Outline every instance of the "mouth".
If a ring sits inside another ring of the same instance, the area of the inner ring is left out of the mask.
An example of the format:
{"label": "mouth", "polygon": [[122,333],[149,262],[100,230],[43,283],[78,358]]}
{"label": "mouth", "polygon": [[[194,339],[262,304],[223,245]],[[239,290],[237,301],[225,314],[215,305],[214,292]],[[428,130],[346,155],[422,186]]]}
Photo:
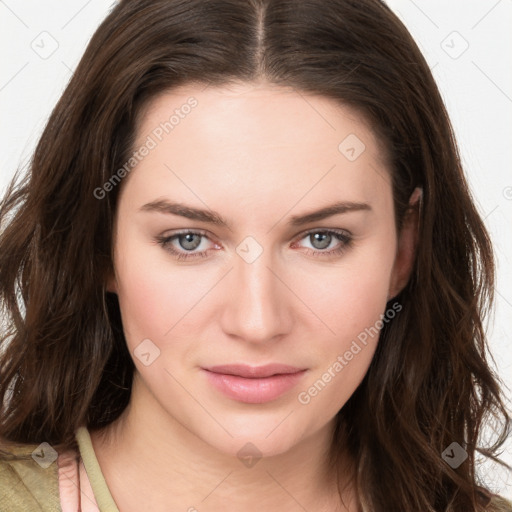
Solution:
{"label": "mouth", "polygon": [[284,375],[293,374],[302,371],[303,369],[288,365],[276,363],[273,363],[262,366],[251,366],[243,364],[236,364],[220,365],[204,368],[206,370],[214,373],[237,376],[247,378],[261,378],[270,377],[276,375]]}
{"label": "mouth", "polygon": [[219,391],[229,398],[240,402],[258,404],[275,400],[296,386],[307,370],[288,365],[274,363],[258,367],[254,367],[242,364],[213,366],[208,368],[202,368],[209,382]]}

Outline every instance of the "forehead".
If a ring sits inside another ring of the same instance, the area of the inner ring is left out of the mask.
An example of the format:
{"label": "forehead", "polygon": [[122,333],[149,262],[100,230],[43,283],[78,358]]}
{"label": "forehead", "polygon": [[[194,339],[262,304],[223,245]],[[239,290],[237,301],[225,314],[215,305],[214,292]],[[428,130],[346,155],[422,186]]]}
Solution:
{"label": "forehead", "polygon": [[302,190],[316,188],[310,196],[329,190],[343,194],[351,192],[361,197],[351,199],[367,200],[377,188],[390,184],[383,149],[372,128],[360,112],[329,98],[304,93],[291,88],[261,84],[238,83],[220,87],[206,86],[202,84],[186,85],[161,94],[148,103],[139,119],[134,150],[151,140],[152,150],[138,165],[128,181],[137,181],[139,192],[155,193],[158,189],[164,194],[166,187],[181,179],[181,185],[189,184],[203,191],[210,190],[232,194],[239,193],[239,199],[249,200],[249,194],[257,202],[259,192],[286,194],[287,190],[294,196]]}
{"label": "forehead", "polygon": [[[291,87],[278,86],[265,83],[235,83],[223,86],[206,86],[202,84],[184,85],[159,95],[149,102],[141,114],[138,124],[138,135],[142,136],[153,130],[163,121],[169,120],[175,112],[172,131],[176,132],[194,129],[198,137],[204,134],[200,128],[215,129],[215,133],[207,133],[210,137],[214,135],[221,139],[223,135],[232,138],[235,131],[238,139],[244,139],[245,146],[266,143],[271,146],[301,137],[306,138],[317,146],[319,141],[324,142],[319,149],[335,144],[345,134],[347,128],[354,129],[369,146],[380,143],[375,138],[372,128],[361,112],[338,101],[322,96],[301,92]],[[189,108],[192,99],[196,106]]]}

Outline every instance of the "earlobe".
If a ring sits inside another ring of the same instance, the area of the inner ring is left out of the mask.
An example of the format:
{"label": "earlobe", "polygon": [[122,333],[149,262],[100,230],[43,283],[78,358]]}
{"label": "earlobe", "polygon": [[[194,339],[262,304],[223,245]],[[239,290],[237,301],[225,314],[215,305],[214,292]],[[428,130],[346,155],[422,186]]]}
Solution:
{"label": "earlobe", "polygon": [[401,231],[399,235],[398,242],[397,252],[392,272],[388,296],[388,300],[399,294],[405,287],[410,277],[415,259],[418,239],[419,219],[421,210],[422,198],[422,189],[418,187],[414,189],[409,200],[409,205],[405,215]]}

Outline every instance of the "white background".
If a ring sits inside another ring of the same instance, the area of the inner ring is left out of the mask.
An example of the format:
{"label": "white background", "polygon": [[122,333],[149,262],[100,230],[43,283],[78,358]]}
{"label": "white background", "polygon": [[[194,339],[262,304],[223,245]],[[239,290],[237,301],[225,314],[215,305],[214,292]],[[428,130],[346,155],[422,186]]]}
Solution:
{"label": "white background", "polygon": [[[494,319],[490,319],[488,333],[497,371],[508,387],[506,394],[510,399],[512,386],[511,320],[512,316],[512,165],[512,0],[388,0],[389,4],[409,29],[429,62],[447,105],[460,146],[464,165],[478,206],[493,239],[498,263],[497,300]],[[0,193],[18,166],[26,165],[48,116],[65,87],[91,36],[114,2],[101,0],[44,0],[0,0]],[[512,499],[512,478],[496,468],[486,466],[483,475],[489,486]],[[502,457],[512,465],[512,442]]]}

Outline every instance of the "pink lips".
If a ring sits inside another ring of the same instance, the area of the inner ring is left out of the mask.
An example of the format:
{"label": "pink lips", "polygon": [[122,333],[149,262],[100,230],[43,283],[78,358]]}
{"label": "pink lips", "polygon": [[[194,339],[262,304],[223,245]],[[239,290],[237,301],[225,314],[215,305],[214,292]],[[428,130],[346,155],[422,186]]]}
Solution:
{"label": "pink lips", "polygon": [[287,365],[273,364],[257,367],[240,364],[234,365],[223,365],[203,368],[211,384],[230,398],[247,403],[262,403],[274,400],[295,386],[306,371],[306,370]]}

